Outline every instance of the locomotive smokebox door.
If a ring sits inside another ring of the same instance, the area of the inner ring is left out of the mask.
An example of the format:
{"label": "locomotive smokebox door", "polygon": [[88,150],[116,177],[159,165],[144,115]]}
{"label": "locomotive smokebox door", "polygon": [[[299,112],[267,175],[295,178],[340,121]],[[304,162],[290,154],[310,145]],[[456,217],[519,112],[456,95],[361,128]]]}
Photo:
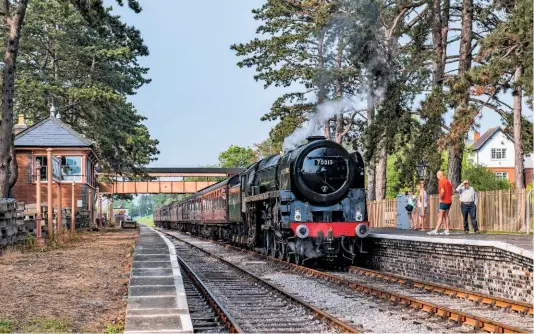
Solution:
{"label": "locomotive smokebox door", "polygon": [[[407,196],[403,194],[399,194],[398,196],[397,194],[397,211],[396,215],[397,221],[397,228],[400,229],[406,229],[406,230],[410,229],[410,221],[407,210],[406,211],[407,200]],[[390,213],[386,212],[386,218]]]}

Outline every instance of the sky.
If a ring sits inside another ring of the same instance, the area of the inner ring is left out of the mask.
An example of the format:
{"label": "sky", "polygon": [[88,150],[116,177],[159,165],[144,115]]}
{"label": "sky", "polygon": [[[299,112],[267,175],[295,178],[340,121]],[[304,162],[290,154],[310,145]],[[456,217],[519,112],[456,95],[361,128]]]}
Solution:
{"label": "sky", "polygon": [[[235,0],[231,1],[211,0],[202,1],[168,0],[139,0],[143,10],[139,15],[129,9],[117,6],[115,0],[105,0],[106,5],[113,5],[114,13],[121,16],[124,22],[139,29],[150,52],[150,56],[139,59],[142,65],[150,68],[148,76],[153,82],[142,87],[130,100],[141,114],[148,118],[145,122],[152,136],[158,140],[160,153],[157,161],[150,164],[154,167],[191,167],[204,166],[218,163],[218,154],[232,145],[251,146],[266,139],[273,123],[260,120],[261,116],[268,113],[274,100],[287,90],[280,88],[264,89],[262,82],[256,82],[253,78],[255,72],[253,68],[239,68],[236,64],[239,60],[229,46],[235,43],[245,43],[257,37],[255,31],[259,23],[253,19],[252,9],[261,7],[265,0]],[[500,126],[500,119],[493,111],[485,110],[479,122],[482,132],[493,126]]]}
{"label": "sky", "polygon": [[124,21],[140,30],[151,55],[140,60],[141,65],[151,68],[147,76],[153,81],[139,90],[130,100],[140,113],[148,118],[145,123],[153,137],[159,140],[160,159],[150,164],[155,167],[195,167],[218,163],[218,154],[232,145],[251,146],[266,139],[273,123],[260,121],[261,116],[268,112],[273,101],[281,94],[282,90],[274,88],[265,90],[262,83],[253,79],[254,69],[240,69],[236,64],[239,59],[229,47],[235,43],[246,42],[254,38],[257,25],[250,10],[262,6],[262,0],[222,1],[139,0],[144,10],[138,15],[127,8],[119,8],[113,0],[106,0],[106,4],[113,5],[115,13],[120,15]]}

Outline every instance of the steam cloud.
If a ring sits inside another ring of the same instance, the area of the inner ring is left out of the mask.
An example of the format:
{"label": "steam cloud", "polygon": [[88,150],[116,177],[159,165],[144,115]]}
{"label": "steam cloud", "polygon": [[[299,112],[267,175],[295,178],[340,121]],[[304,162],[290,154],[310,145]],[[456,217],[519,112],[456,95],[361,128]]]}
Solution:
{"label": "steam cloud", "polygon": [[353,101],[346,99],[341,99],[343,100],[328,101],[318,105],[315,113],[311,114],[308,120],[302,124],[289,136],[284,139],[283,147],[284,153],[295,148],[301,144],[308,136],[317,135],[323,135],[324,124],[326,120],[333,118],[335,115],[342,114],[351,110],[360,108],[359,106],[355,106]]}
{"label": "steam cloud", "polygon": [[[380,24],[378,7],[361,0],[352,0],[347,3],[351,11],[365,16],[367,21],[362,22],[343,15],[336,18],[336,24],[346,30],[352,31],[352,45],[353,43],[352,57],[358,58],[360,52],[370,52],[365,50],[374,50],[360,79],[365,82],[363,90],[354,100],[345,99],[324,102],[316,107],[316,111],[309,116],[308,120],[302,124],[289,136],[284,139],[283,151],[286,152],[299,146],[310,135],[324,135],[323,129],[325,121],[337,115],[352,111],[365,109],[369,106],[375,107],[383,102],[389,82],[393,78],[390,67],[390,61],[398,42],[390,43],[385,37],[386,30]],[[329,85],[328,81],[322,84]]]}

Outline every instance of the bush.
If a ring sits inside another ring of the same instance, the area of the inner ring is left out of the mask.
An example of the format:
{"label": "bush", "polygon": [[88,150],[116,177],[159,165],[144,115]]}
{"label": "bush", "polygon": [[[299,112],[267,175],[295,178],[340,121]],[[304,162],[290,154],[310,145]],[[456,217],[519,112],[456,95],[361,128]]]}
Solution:
{"label": "bush", "polygon": [[475,190],[479,191],[502,190],[506,190],[512,187],[508,180],[502,179],[497,178],[493,172],[483,166],[479,165],[473,165],[463,171],[463,179],[469,180],[470,184]]}

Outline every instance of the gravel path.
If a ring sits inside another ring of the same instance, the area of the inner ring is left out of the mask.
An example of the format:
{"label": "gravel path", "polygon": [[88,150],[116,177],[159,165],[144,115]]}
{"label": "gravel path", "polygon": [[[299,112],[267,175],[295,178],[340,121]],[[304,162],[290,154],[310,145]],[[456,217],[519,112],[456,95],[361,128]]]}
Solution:
{"label": "gravel path", "polygon": [[171,233],[197,246],[221,257],[269,281],[273,284],[287,292],[298,297],[315,306],[343,320],[364,332],[426,333],[431,332],[473,332],[473,328],[469,326],[459,326],[451,321],[442,320],[427,313],[377,299],[338,285],[300,273],[292,272],[275,263],[266,262],[260,256],[225,247],[209,241],[177,233]]}

